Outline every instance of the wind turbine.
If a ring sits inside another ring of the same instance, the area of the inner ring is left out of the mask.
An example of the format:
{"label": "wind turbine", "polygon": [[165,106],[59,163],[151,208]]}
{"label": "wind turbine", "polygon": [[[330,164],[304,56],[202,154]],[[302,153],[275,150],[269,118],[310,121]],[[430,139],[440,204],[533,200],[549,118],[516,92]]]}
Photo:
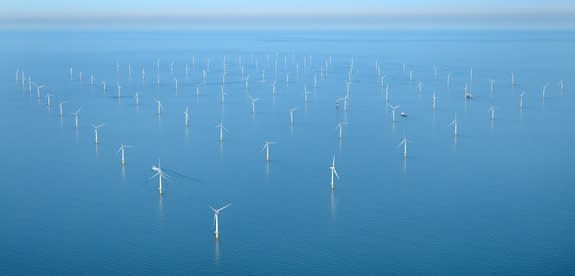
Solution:
{"label": "wind turbine", "polygon": [[121,155],[121,165],[124,166],[126,162],[125,161],[125,148],[130,148],[134,146],[123,145],[125,144],[120,144],[119,150],[118,151]]}
{"label": "wind turbine", "polygon": [[343,125],[347,124],[344,122],[338,122],[336,129],[338,129],[338,138],[341,139],[343,138]]}
{"label": "wind turbine", "polygon": [[82,109],[80,108],[78,108],[75,113],[74,111],[72,114],[75,118],[75,128],[78,129],[79,127],[79,121],[78,119],[80,110]]}
{"label": "wind turbine", "polygon": [[436,102],[437,96],[436,98],[435,90],[432,95],[432,106],[433,110],[436,110]]}
{"label": "wind turbine", "polygon": [[489,80],[490,84],[490,94],[493,94],[493,89],[495,81],[496,80],[491,79]]}
{"label": "wind turbine", "polygon": [[254,98],[251,96],[249,96],[250,100],[251,100],[252,112],[253,113],[255,113],[255,103],[260,99],[258,98]]}
{"label": "wind turbine", "polygon": [[401,106],[399,105],[395,106],[395,107],[390,104],[386,104],[391,108],[392,108],[392,122],[395,122],[396,120],[396,110]]}
{"label": "wind turbine", "polygon": [[185,111],[184,112],[184,126],[187,127],[188,127],[189,123],[189,107],[186,107]]}
{"label": "wind turbine", "polygon": [[386,84],[385,89],[385,99],[387,105],[389,102],[389,84]]}
{"label": "wind turbine", "polygon": [[104,126],[104,124],[96,125],[91,124],[94,129],[95,140],[95,144],[99,144],[99,140],[98,129]]}
{"label": "wind turbine", "polygon": [[221,123],[215,126],[218,128],[219,128],[219,139],[220,143],[223,142],[223,132],[224,130],[230,132],[223,126],[223,122],[219,122]]}
{"label": "wind turbine", "polygon": [[308,101],[308,97],[310,93],[307,88],[305,84],[304,86],[304,103],[307,103]]}
{"label": "wind turbine", "polygon": [[449,126],[453,125],[454,127],[454,136],[456,137],[458,134],[458,128],[457,119],[457,115],[455,112],[455,117],[453,121],[447,126]]}
{"label": "wind turbine", "polygon": [[516,81],[515,74],[513,71],[511,74],[511,83],[512,87],[515,87],[516,85]]}
{"label": "wind turbine", "polygon": [[63,117],[63,106],[64,104],[70,102],[68,101],[60,101],[59,104],[59,109],[60,117]]}
{"label": "wind turbine", "polygon": [[245,90],[249,89],[248,88],[249,75],[250,74],[246,75],[247,76],[243,79],[245,83]]}
{"label": "wind turbine", "polygon": [[[220,95],[221,97],[221,104],[224,104],[225,98],[226,93],[224,91],[224,87],[222,84],[221,89]],[[198,89],[197,93],[199,91],[199,87]]]}
{"label": "wind turbine", "polygon": [[269,150],[270,146],[268,145],[273,144],[274,144],[277,142],[267,141],[264,144],[264,145],[261,151],[266,151],[266,161],[270,162]]}
{"label": "wind turbine", "polygon": [[402,141],[401,142],[397,147],[398,148],[403,145],[404,147],[403,151],[403,155],[404,159],[407,159],[407,145],[408,141],[406,137],[404,136]]}
{"label": "wind turbine", "polygon": [[335,163],[335,154],[333,157],[332,164],[329,168],[331,172],[331,180],[330,185],[332,191],[334,188],[334,174],[339,180],[339,176],[336,170]]}
{"label": "wind turbine", "polygon": [[492,104],[488,110],[488,112],[492,113],[491,114],[491,121],[494,121],[495,117],[495,106],[493,105]]}
{"label": "wind turbine", "polygon": [[169,177],[164,171],[161,167],[160,162],[161,161],[159,161],[157,166],[153,165],[152,168],[153,171],[157,173],[153,175],[152,178],[158,176],[159,182],[159,188],[158,186],[159,194],[162,195],[163,195],[163,185],[162,181],[165,177],[168,181]]}
{"label": "wind turbine", "polygon": [[117,97],[120,98],[121,98],[121,88],[122,88],[120,84],[119,83],[118,81],[117,84],[117,94],[118,92]]}
{"label": "wind turbine", "polygon": [[545,84],[542,90],[542,99],[544,100],[546,95],[546,91],[549,84],[549,82]]}
{"label": "wind turbine", "polygon": [[293,113],[296,109],[297,111],[297,108],[291,108],[290,110],[289,108],[290,116],[290,125],[293,125],[294,120],[293,119]]}
{"label": "wind turbine", "polygon": [[33,82],[31,83],[35,85],[33,86],[36,86],[37,90],[37,98],[40,98],[41,97],[40,93],[40,89],[44,87],[44,85],[39,85]]}
{"label": "wind turbine", "polygon": [[352,83],[349,79],[348,81],[345,81],[346,87],[346,97],[350,95],[350,90]]}
{"label": "wind turbine", "polygon": [[210,206],[210,209],[212,209],[214,213],[214,216],[213,223],[215,226],[215,238],[218,239],[219,239],[219,223],[218,225],[219,214],[222,210],[232,205],[231,203],[227,205],[218,209],[214,209],[214,208]]}
{"label": "wind turbine", "polygon": [[156,100],[157,104],[157,115],[160,116],[161,114],[161,110],[163,110],[163,107],[160,101],[158,100]]}
{"label": "wind turbine", "polygon": [[520,104],[520,108],[523,108],[524,107],[524,103],[523,98],[526,93],[527,92],[523,91],[520,96],[520,101],[519,106]]}
{"label": "wind turbine", "polygon": [[345,96],[342,98],[337,99],[339,100],[343,100],[344,104],[344,111],[348,112],[346,111],[348,110],[349,94]]}
{"label": "wind turbine", "polygon": [[55,95],[48,93],[46,94],[47,102],[47,106],[50,107],[51,107],[51,97]]}

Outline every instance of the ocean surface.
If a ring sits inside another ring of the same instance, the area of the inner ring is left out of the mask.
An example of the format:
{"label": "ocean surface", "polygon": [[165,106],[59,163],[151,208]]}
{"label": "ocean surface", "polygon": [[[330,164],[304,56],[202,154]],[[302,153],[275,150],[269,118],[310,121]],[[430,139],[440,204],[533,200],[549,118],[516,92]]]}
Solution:
{"label": "ocean surface", "polygon": [[[363,274],[571,274],[575,272],[575,65],[575,32],[567,30],[428,30],[230,31],[147,31],[89,30],[1,31],[0,53],[0,175],[0,274],[93,274],[302,274],[306,275]],[[152,166],[160,164],[167,175],[161,196]],[[219,214],[219,239],[215,240],[212,209],[233,203]],[[330,190],[330,168],[334,157],[338,177]],[[120,161],[119,144],[133,146],[125,149],[125,166]],[[269,162],[261,148],[271,140]],[[99,125],[99,144],[95,143],[93,125]],[[184,126],[185,107],[189,107],[189,125]],[[219,123],[224,125],[223,141],[219,141]],[[72,114],[79,109],[78,129]],[[407,139],[407,159],[404,155],[403,136]],[[458,135],[451,124],[457,115]],[[69,101],[63,105],[63,117],[59,113],[60,101]],[[390,105],[398,107],[395,121]],[[290,108],[297,108],[290,123]],[[465,86],[473,98],[465,98]],[[344,127],[339,138],[338,122]],[[157,115],[157,100],[163,107]],[[226,94],[222,105],[221,88]]]}

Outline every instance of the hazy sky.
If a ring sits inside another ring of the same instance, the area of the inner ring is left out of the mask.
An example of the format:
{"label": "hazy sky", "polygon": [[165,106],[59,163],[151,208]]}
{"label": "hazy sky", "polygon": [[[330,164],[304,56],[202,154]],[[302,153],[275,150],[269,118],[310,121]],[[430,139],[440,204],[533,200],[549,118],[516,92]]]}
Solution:
{"label": "hazy sky", "polygon": [[281,10],[304,11],[325,9],[345,11],[349,9],[360,10],[371,10],[375,9],[382,10],[390,9],[399,10],[426,10],[441,11],[446,9],[451,10],[469,10],[473,9],[490,10],[506,9],[541,10],[575,8],[575,1],[569,0],[508,0],[504,1],[500,0],[313,0],[295,0],[283,1],[257,0],[244,1],[236,0],[169,0],[153,1],[131,0],[101,0],[97,1],[61,0],[18,0],[3,4],[1,13],[40,13],[95,12],[149,13],[175,11],[179,12],[203,10],[213,11],[228,10]]}
{"label": "hazy sky", "polygon": [[131,0],[50,0],[18,0],[3,4],[0,13],[0,25],[41,23],[42,24],[62,24],[63,20],[74,20],[81,23],[93,25],[104,22],[127,23],[142,20],[152,24],[189,24],[193,25],[204,24],[244,24],[261,25],[265,23],[285,25],[303,25],[312,24],[366,25],[371,26],[401,24],[425,25],[429,23],[448,25],[452,24],[483,25],[508,24],[518,26],[524,25],[575,26],[575,0],[567,0],[400,0],[294,0],[284,1],[258,0],[243,1],[235,0],[159,0],[153,1]]}

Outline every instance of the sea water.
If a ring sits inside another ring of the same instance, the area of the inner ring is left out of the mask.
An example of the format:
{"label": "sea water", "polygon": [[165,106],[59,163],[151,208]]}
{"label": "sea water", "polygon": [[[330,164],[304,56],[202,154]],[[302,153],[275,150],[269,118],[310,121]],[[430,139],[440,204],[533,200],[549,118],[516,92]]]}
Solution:
{"label": "sea water", "polygon": [[[0,274],[391,274],[558,274],[575,270],[575,179],[573,173],[575,105],[573,53],[575,36],[571,30],[362,30],[298,31],[217,30],[207,31],[78,30],[4,31],[0,47],[1,133]],[[169,176],[160,195],[152,166],[160,164]],[[219,240],[215,240],[212,209],[233,203],[219,215]],[[333,192],[330,188],[330,168],[334,157],[338,175]],[[120,165],[119,144],[127,145],[125,166]],[[37,85],[44,85],[39,99],[34,84],[29,92],[28,75]],[[346,81],[351,81],[347,111],[342,100],[346,94]],[[271,140],[269,163],[261,148]],[[99,125],[100,144],[95,144],[93,125]],[[190,108],[190,126],[184,126],[184,110]],[[221,143],[217,126],[222,122],[226,129]],[[75,128],[72,113],[79,110],[79,129]],[[394,123],[390,106],[400,105]],[[406,160],[401,143],[405,136],[408,142]],[[58,115],[60,101],[66,101],[63,116]],[[457,116],[458,136],[450,124]],[[293,125],[288,117],[290,109],[295,107]],[[464,99],[466,85],[474,98]],[[259,98],[253,113],[250,98]],[[336,126],[344,122],[341,140]],[[158,117],[156,100],[164,106]],[[220,99],[222,85],[226,96],[223,105]],[[490,107],[495,106],[495,120],[491,120]],[[437,97],[435,111],[432,107],[433,92]],[[48,107],[46,93],[54,94]],[[524,91],[524,108],[518,104]],[[310,91],[306,103],[303,89]],[[541,90],[548,83],[545,99]],[[491,92],[489,80],[496,80]]]}

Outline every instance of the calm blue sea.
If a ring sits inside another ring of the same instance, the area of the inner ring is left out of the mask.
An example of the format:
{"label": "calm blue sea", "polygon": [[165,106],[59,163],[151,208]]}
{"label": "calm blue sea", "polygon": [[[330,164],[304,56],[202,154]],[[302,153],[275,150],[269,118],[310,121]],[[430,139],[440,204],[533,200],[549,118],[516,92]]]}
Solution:
{"label": "calm blue sea", "polygon": [[[575,125],[575,32],[567,30],[464,30],[226,31],[15,31],[3,30],[0,48],[0,192],[0,274],[309,274],[571,274],[575,272],[575,179],[573,168]],[[160,164],[169,176],[161,196],[152,166]],[[219,215],[219,240],[215,240],[212,209],[233,203]],[[334,156],[339,177],[330,190],[330,167]],[[119,144],[127,145],[125,167],[120,163]],[[265,141],[272,141],[269,163],[262,148]],[[95,144],[93,125],[100,125],[99,144]],[[400,145],[404,135],[408,141],[406,160]],[[389,105],[400,105],[395,123]],[[342,100],[347,93],[346,81],[350,81],[347,111]],[[79,109],[79,126],[76,130],[72,113]],[[219,122],[225,126],[223,142],[219,142]],[[29,87],[28,77],[42,88],[38,99],[36,86]],[[189,107],[189,125],[184,127],[184,110]],[[457,115],[458,134],[455,138],[452,122]],[[343,138],[338,137],[337,123],[343,123]],[[58,115],[60,101],[69,101],[63,105],[63,116]],[[466,85],[474,98],[464,99]],[[224,104],[220,96],[224,72]],[[253,113],[250,97],[258,99]],[[164,107],[158,117],[156,100]],[[46,93],[54,94],[48,107]],[[290,108],[296,108],[290,125]],[[493,121],[489,107],[496,107]],[[436,108],[431,107],[435,92]]]}

